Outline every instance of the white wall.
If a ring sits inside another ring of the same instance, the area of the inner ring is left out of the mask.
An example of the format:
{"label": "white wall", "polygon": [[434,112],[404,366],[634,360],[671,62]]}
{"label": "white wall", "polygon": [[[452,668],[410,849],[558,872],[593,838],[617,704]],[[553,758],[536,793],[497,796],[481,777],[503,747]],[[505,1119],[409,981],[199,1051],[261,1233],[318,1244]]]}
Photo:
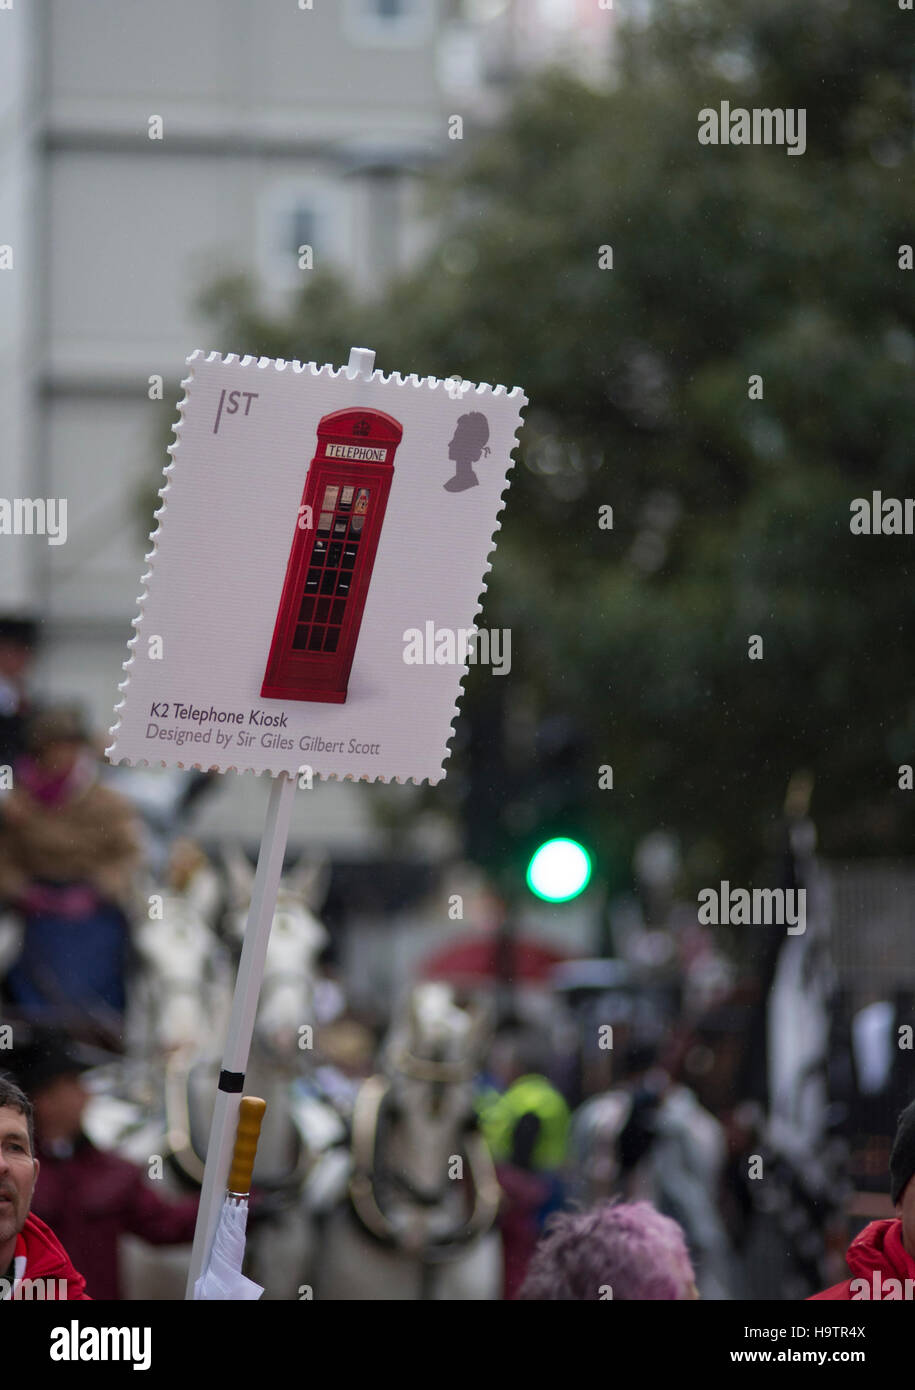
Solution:
{"label": "white wall", "polygon": [[[27,75],[32,55],[28,8],[22,6],[0,11],[0,246],[12,247],[13,269],[0,270],[0,496],[7,499],[33,496],[31,387],[35,370],[33,336],[36,247],[30,226],[30,203],[34,193],[32,143],[29,115]],[[35,537],[1,536],[0,541],[0,608],[6,612],[27,609],[33,600],[35,581]]]}

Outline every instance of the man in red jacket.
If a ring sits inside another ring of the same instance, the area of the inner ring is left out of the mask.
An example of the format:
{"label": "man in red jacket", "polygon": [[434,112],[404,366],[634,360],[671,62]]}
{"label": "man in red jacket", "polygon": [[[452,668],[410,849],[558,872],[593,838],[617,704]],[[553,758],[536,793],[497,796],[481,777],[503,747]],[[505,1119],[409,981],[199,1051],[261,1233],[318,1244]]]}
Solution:
{"label": "man in red jacket", "polygon": [[852,1277],[812,1297],[816,1300],[865,1300],[888,1301],[915,1299],[915,1164],[915,1100],[901,1112],[890,1158],[891,1198],[895,1206],[896,1218],[873,1221],[853,1239],[846,1256]]}
{"label": "man in red jacket", "polygon": [[84,1279],[75,1269],[66,1252],[50,1228],[29,1210],[40,1165],[34,1154],[34,1137],[31,1106],[23,1092],[9,1080],[0,1075],[0,1301],[39,1297],[45,1300],[89,1300]]}
{"label": "man in red jacket", "polygon": [[31,1098],[35,1116],[36,1150],[42,1162],[33,1202],[37,1212],[58,1231],[82,1269],[95,1300],[123,1299],[119,1237],[129,1233],[153,1245],[182,1245],[193,1240],[198,1202],[196,1196],[172,1202],[158,1195],[140,1167],[117,1154],[97,1149],[82,1131],[81,1121],[89,1096],[80,1076],[89,1066],[78,1047],[57,1030],[38,1029],[29,1045],[16,1048],[17,1077]]}

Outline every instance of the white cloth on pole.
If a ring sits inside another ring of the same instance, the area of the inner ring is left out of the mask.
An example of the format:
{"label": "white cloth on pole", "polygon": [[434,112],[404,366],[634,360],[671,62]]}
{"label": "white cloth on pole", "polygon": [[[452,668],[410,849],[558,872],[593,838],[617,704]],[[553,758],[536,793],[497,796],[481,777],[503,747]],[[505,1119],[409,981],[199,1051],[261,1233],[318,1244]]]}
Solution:
{"label": "white cloth on pole", "polygon": [[224,1202],[209,1261],[206,1268],[195,1284],[194,1300],[239,1300],[252,1301],[260,1298],[265,1290],[240,1272],[245,1252],[245,1238],[248,1206],[246,1202],[239,1202],[227,1197]]}

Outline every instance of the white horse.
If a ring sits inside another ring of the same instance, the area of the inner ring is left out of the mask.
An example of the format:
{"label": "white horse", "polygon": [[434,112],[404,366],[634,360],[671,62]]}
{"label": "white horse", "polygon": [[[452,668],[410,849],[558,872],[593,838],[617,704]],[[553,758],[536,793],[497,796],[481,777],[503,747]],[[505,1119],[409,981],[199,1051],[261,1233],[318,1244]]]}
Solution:
{"label": "white horse", "polygon": [[132,942],[140,967],[131,982],[127,1021],[128,1052],[139,1057],[170,1055],[181,1049],[193,1057],[213,1052],[226,1029],[233,976],[229,954],[216,935],[215,927],[221,900],[220,878],[193,845],[178,841],[173,848],[168,880],[160,891],[149,894],[133,921]]}
{"label": "white horse", "polygon": [[342,1164],[340,1150],[330,1152],[309,1183],[311,1203],[319,1234],[314,1276],[318,1299],[463,1300],[499,1299],[502,1286],[501,1240],[493,1228],[501,1197],[491,1157],[476,1122],[472,1084],[490,1028],[486,1016],[456,1006],[449,986],[435,983],[415,986],[402,1016],[395,1022],[384,1049],[382,1073],[365,1080],[355,1101],[349,1162]]}

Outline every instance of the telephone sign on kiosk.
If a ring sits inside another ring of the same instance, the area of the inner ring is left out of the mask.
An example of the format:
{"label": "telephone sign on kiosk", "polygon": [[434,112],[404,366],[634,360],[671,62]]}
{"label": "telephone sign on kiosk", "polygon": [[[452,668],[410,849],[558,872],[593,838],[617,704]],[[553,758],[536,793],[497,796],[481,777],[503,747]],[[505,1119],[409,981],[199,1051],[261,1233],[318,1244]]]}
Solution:
{"label": "telephone sign on kiosk", "polygon": [[[377,410],[344,409],[322,417],[317,428],[317,449],[309,468],[298,513],[261,694],[265,698],[335,703],[346,702],[349,678],[394,472],[393,459],[403,431],[399,421]],[[300,518],[311,518],[311,528],[301,529]]]}

